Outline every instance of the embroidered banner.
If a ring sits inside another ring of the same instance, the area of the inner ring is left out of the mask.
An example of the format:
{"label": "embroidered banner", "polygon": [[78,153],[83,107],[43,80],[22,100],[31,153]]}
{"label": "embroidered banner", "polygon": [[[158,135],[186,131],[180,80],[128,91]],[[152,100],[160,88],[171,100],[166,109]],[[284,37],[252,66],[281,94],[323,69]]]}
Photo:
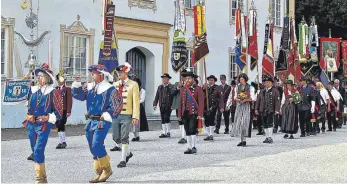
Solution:
{"label": "embroidered banner", "polygon": [[27,95],[28,95],[32,80],[12,80],[7,82],[4,95],[3,102],[4,105],[14,105],[27,100]]}
{"label": "embroidered banner", "polygon": [[342,60],[347,60],[347,40],[343,40],[341,43],[341,48],[342,56]]}
{"label": "embroidered banner", "polygon": [[186,64],[188,57],[188,52],[186,46],[185,36],[186,28],[186,24],[184,10],[184,0],[176,0],[175,3],[175,16],[174,35],[172,47],[171,60],[172,67],[175,72],[177,72]]}
{"label": "embroidered banner", "polygon": [[278,59],[276,63],[276,72],[281,71],[283,71],[287,70],[288,66],[289,45],[289,38],[290,40],[289,31],[289,19],[290,18],[286,17],[284,19],[284,24],[282,33],[280,49]]}
{"label": "embroidered banner", "polygon": [[204,59],[209,54],[209,50],[207,42],[206,24],[205,19],[205,6],[203,5],[197,5],[199,6],[194,6],[194,11],[195,39],[194,49],[192,61],[193,66],[198,62]]}
{"label": "embroidered banner", "polygon": [[264,49],[262,63],[263,67],[262,70],[262,74],[268,74],[274,77],[274,68],[273,49],[273,33],[274,25],[272,24],[266,24],[265,30]]}
{"label": "embroidered banner", "polygon": [[335,72],[337,71],[340,64],[340,38],[326,38],[322,37],[321,39],[320,37],[320,64],[321,68],[325,70],[325,69],[329,72]]}
{"label": "embroidered banner", "polygon": [[238,8],[235,13],[235,20],[236,38],[235,55],[235,62],[242,71],[245,66],[246,66],[245,57],[244,58],[242,43],[243,43],[242,38],[242,25],[241,20],[242,22],[241,15],[241,10]]}
{"label": "embroidered banner", "polygon": [[114,36],[114,21],[115,9],[115,5],[110,4],[106,4],[106,8],[104,18],[104,39],[101,43],[100,46],[99,59],[98,64],[102,64],[103,65],[107,68],[108,72],[113,72],[113,71],[118,65],[118,53],[117,48],[118,50],[116,39]]}
{"label": "embroidered banner", "polygon": [[251,67],[250,65],[251,70],[253,70],[257,67],[258,63],[258,53],[257,34],[257,12],[254,10],[250,10],[250,14],[249,18],[250,18],[248,29],[249,29],[249,35],[248,52],[251,57]]}

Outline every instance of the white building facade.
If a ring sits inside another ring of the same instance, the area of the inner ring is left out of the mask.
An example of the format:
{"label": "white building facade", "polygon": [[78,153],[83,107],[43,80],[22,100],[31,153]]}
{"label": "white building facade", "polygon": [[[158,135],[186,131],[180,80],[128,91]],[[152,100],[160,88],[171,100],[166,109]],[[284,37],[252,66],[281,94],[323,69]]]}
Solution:
{"label": "white building facade", "polygon": [[[118,40],[119,54],[119,65],[127,61],[133,65],[134,71],[142,79],[146,94],[146,111],[148,115],[156,115],[160,113],[153,110],[152,104],[157,87],[161,82],[160,76],[164,73],[169,73],[172,77],[172,84],[180,78],[171,68],[171,47],[173,36],[174,0],[113,0],[116,7],[115,27]],[[64,0],[46,1],[32,0],[32,8],[34,13],[38,15],[38,26],[33,29],[34,39],[45,31],[50,31],[38,47],[34,47],[34,53],[40,63],[50,61],[50,66],[55,74],[62,68],[72,76],[80,75],[84,78],[88,73],[87,68],[92,64],[97,63],[102,35],[102,23],[101,19],[102,9],[100,0],[78,0],[68,1]],[[240,73],[233,61],[234,57],[233,49],[235,45],[234,34],[234,10],[242,5],[244,10],[252,4],[251,0],[212,0],[205,0],[206,9],[207,39],[210,52],[206,59],[207,69],[207,75],[218,75],[224,74],[228,77],[229,81]],[[1,5],[1,65],[2,87],[3,93],[6,79],[20,78],[29,71],[24,66],[31,51],[15,32],[21,33],[25,38],[30,38],[31,29],[27,27],[25,19],[30,14],[30,5],[25,11],[21,7],[22,0],[2,0]],[[258,31],[259,69],[261,74],[261,60],[262,56],[266,21],[268,16],[269,3],[272,4],[272,15],[275,25],[274,44],[276,49],[280,42],[283,20],[288,8],[290,16],[294,16],[294,10],[295,4],[294,0],[289,0],[289,8],[286,0],[253,0],[258,14]],[[20,127],[27,109],[23,103],[15,106],[7,106],[1,105],[2,111],[2,128],[16,128]],[[72,116],[68,119],[68,123],[73,124],[82,123],[86,107],[84,103],[74,100]],[[190,39],[194,30],[192,8],[196,0],[186,0],[186,15],[187,27],[186,40]],[[194,69],[203,79],[203,63],[198,63]],[[251,81],[256,77],[257,71],[250,71],[249,66],[247,72]],[[51,42],[51,56],[49,60],[49,42]]]}

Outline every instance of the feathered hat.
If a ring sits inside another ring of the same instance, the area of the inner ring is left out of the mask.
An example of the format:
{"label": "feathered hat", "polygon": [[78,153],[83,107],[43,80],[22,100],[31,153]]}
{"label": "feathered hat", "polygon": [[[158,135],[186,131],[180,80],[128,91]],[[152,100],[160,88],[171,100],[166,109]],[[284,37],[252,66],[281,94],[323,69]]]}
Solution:
{"label": "feathered hat", "polygon": [[118,66],[116,69],[118,71],[122,71],[128,73],[130,72],[132,68],[130,64],[127,62],[124,63],[126,64]]}
{"label": "feathered hat", "polygon": [[93,72],[91,71],[95,70],[103,74],[106,80],[108,80],[108,82],[113,82],[113,76],[110,74],[105,66],[100,64],[96,64],[98,65],[92,65],[88,68],[89,72]]}

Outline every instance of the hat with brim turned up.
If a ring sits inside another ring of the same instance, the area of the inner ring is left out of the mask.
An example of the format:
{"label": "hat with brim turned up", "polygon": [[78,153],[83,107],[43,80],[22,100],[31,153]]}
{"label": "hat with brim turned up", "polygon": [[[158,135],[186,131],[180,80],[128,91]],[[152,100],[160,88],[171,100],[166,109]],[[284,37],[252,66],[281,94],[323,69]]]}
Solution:
{"label": "hat with brim turned up", "polygon": [[34,74],[35,72],[35,76],[38,76],[38,73],[41,72],[45,73],[46,74],[50,77],[54,84],[55,80],[55,76],[54,78],[53,73],[50,69],[48,64],[47,63],[43,63],[39,68],[35,69]]}
{"label": "hat with brim turned up", "polygon": [[215,82],[217,82],[217,78],[213,75],[211,75],[207,77],[207,80],[212,79],[214,79]]}
{"label": "hat with brim turned up", "polygon": [[99,72],[103,74],[105,78],[106,80],[107,78],[108,82],[113,82],[113,76],[110,74],[105,66],[100,64],[95,64],[97,65],[91,65],[88,69],[89,72],[92,72],[94,70]]}
{"label": "hat with brim turned up", "polygon": [[167,78],[171,79],[172,78],[168,73],[164,73],[161,77],[162,78]]}
{"label": "hat with brim turned up", "polygon": [[191,71],[186,70],[186,71],[181,73],[182,76],[184,77],[188,77],[189,76],[194,78],[198,78],[198,76]]}

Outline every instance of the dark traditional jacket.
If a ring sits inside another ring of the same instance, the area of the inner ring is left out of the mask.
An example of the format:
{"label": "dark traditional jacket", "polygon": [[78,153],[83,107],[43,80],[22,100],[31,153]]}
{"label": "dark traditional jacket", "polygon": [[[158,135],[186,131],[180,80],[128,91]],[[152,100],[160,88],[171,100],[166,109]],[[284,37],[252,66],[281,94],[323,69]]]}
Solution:
{"label": "dark traditional jacket", "polygon": [[224,107],[223,107],[224,109],[227,103],[228,98],[232,88],[230,85],[225,84],[224,86],[222,85],[219,86],[220,88],[221,95],[224,101]]}
{"label": "dark traditional jacket", "polygon": [[73,101],[72,97],[71,88],[66,86],[67,85],[62,85],[64,86],[57,86],[56,89],[61,95],[62,97],[61,104],[62,102],[63,111],[67,113],[71,113],[72,105],[72,101]]}
{"label": "dark traditional jacket", "polygon": [[301,111],[308,111],[310,110],[312,105],[311,106],[311,101],[315,101],[314,93],[314,89],[308,85],[304,87],[301,87],[299,91],[301,95],[302,101],[302,102],[298,104],[298,110]]}
{"label": "dark traditional jacket", "polygon": [[280,108],[281,104],[279,91],[276,88],[272,87],[267,91],[266,89],[262,89],[259,94],[258,93],[257,100],[255,106],[255,110],[258,110],[261,114],[265,113],[268,114],[272,114],[276,112],[280,112]]}
{"label": "dark traditional jacket", "polygon": [[[201,87],[195,84],[193,84],[193,85],[181,87],[180,90],[180,98],[178,108],[178,116],[181,117],[182,117],[185,111],[188,111],[188,114],[191,115],[197,115],[202,117],[203,116],[204,108],[204,94]],[[190,97],[189,91],[186,89],[189,89],[191,93],[195,100],[195,101],[191,98]]]}
{"label": "dark traditional jacket", "polygon": [[341,95],[343,99],[342,100],[340,104],[342,104],[339,106],[347,105],[346,92],[346,90],[341,86],[340,85],[338,90],[336,87],[336,89]]}
{"label": "dark traditional jacket", "polygon": [[153,106],[157,106],[158,102],[161,110],[171,110],[172,105],[173,101],[174,91],[174,86],[171,84],[169,84],[165,86],[164,85],[160,85],[157,90],[155,98],[153,104]]}
{"label": "dark traditional jacket", "polygon": [[[224,102],[224,100],[221,94],[221,91],[219,86],[218,85],[214,85],[210,87],[209,86],[207,90],[208,94],[209,108],[214,107],[212,108],[217,108],[221,109],[225,107]],[[207,108],[206,99],[205,100],[205,110],[209,110]],[[206,97],[206,90],[207,89],[203,88],[203,92],[205,93],[205,99]]]}
{"label": "dark traditional jacket", "polygon": [[172,109],[178,109],[179,100],[180,98],[179,99],[180,93],[180,89],[183,85],[182,86],[178,86],[179,82],[176,82],[174,86],[173,101],[172,105]]}

